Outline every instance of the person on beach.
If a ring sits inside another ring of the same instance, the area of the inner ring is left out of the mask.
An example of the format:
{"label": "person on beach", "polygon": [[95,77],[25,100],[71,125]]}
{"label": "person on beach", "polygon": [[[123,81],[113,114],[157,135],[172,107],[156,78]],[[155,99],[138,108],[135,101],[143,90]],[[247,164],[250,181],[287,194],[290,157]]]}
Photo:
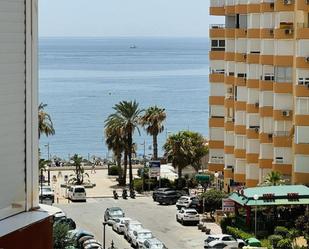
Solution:
{"label": "person on beach", "polygon": [[95,162],[92,164],[91,173],[96,173],[95,169],[95,165],[96,163]]}

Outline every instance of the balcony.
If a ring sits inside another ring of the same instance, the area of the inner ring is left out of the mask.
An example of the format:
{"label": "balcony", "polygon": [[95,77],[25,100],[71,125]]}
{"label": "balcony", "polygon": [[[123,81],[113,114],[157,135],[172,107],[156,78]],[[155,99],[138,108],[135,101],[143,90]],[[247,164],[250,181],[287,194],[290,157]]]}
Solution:
{"label": "balcony", "polygon": [[223,24],[211,24],[209,28],[209,37],[212,38],[224,38],[225,36],[225,25]]}
{"label": "balcony", "polygon": [[285,11],[294,11],[295,0],[276,0],[275,3],[275,10],[276,12]]}
{"label": "balcony", "polygon": [[290,135],[290,131],[274,131],[273,136],[276,137],[286,137]]}
{"label": "balcony", "polygon": [[211,0],[210,3],[210,10],[209,8],[210,15],[214,15],[218,16],[225,15],[225,10],[224,8],[225,0]]}
{"label": "balcony", "polygon": [[293,39],[294,35],[294,24],[290,22],[280,22],[280,27],[274,30],[274,38],[277,39]]}
{"label": "balcony", "polygon": [[309,28],[308,24],[302,23],[297,23],[297,27],[296,36],[297,39],[309,39]]}

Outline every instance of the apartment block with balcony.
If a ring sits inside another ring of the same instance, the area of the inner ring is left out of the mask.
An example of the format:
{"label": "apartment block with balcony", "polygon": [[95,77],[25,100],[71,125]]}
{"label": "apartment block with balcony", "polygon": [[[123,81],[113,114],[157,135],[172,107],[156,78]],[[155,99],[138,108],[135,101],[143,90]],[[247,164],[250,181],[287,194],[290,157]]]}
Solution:
{"label": "apartment block with balcony", "polygon": [[309,0],[210,0],[210,14],[224,17],[225,23],[210,26],[211,49],[210,54],[210,137],[210,159],[209,170],[220,172],[224,175],[224,190],[231,190],[234,186],[241,185],[252,187],[262,182],[267,174],[272,171],[279,171],[287,181],[294,184],[309,184]]}

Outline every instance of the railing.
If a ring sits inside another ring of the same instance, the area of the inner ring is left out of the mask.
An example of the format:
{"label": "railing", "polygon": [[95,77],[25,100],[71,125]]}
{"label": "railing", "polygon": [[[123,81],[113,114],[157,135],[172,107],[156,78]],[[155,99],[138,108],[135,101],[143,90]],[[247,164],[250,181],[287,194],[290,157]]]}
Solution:
{"label": "railing", "polygon": [[218,158],[210,158],[209,163],[220,164],[224,164],[224,159]]}
{"label": "railing", "polygon": [[224,7],[225,3],[225,0],[210,0],[210,7]]}
{"label": "railing", "polygon": [[210,29],[224,29],[225,28],[225,24],[210,24]]}
{"label": "railing", "polygon": [[290,135],[290,131],[274,131],[273,135],[276,137],[285,137]]}

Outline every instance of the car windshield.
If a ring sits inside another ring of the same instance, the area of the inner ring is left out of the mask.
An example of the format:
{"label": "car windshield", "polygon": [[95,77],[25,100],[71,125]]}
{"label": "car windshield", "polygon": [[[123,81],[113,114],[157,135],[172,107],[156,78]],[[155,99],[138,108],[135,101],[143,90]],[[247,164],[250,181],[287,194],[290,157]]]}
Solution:
{"label": "car windshield", "polygon": [[194,211],[186,211],[186,214],[192,215],[196,215],[198,213]]}
{"label": "car windshield", "polygon": [[178,200],[181,201],[187,201],[187,198],[186,197],[182,197]]}
{"label": "car windshield", "polygon": [[142,232],[138,233],[138,238],[141,239],[148,239],[152,238],[152,233],[150,232]]}
{"label": "car windshield", "polygon": [[123,216],[123,212],[120,210],[113,210],[115,211],[111,211],[111,215],[114,216]]}
{"label": "car windshield", "polygon": [[42,192],[52,192],[52,191],[51,187],[43,187],[42,190]]}
{"label": "car windshield", "polygon": [[85,189],[83,188],[75,188],[75,192],[78,193],[84,193],[85,191]]}
{"label": "car windshield", "polygon": [[131,224],[130,226],[130,230],[135,230],[143,227],[142,226],[141,224]]}
{"label": "car windshield", "polygon": [[215,240],[217,240],[219,239],[211,236],[209,236],[206,240],[208,243]]}

